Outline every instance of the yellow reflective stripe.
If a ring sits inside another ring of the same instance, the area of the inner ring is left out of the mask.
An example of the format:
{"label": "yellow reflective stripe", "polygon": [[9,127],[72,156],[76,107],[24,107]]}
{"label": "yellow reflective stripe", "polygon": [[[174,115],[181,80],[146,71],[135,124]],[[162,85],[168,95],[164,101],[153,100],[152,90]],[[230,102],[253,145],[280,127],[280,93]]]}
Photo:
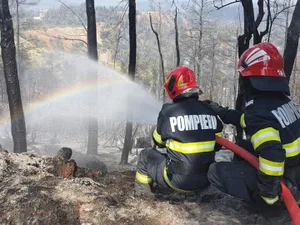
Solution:
{"label": "yellow reflective stripe", "polygon": [[274,198],[270,198],[262,196],[261,195],[262,198],[267,204],[272,205],[279,200],[279,197],[277,196]]}
{"label": "yellow reflective stripe", "polygon": [[164,143],[161,138],[161,136],[157,131],[157,129],[155,129],[153,135],[154,140],[158,143],[160,144],[164,144]]}
{"label": "yellow reflective stripe", "polygon": [[198,142],[184,143],[178,142],[174,140],[170,139],[168,141],[167,139],[166,146],[171,150],[185,154],[193,154],[206,152],[210,152],[214,151],[215,143],[215,141]]}
{"label": "yellow reflective stripe", "polygon": [[189,193],[187,192],[191,192],[193,191],[189,191],[181,189],[180,189],[174,186],[169,179],[167,175],[167,171],[165,166],[164,171],[164,179],[168,185],[169,187],[178,192]]}
{"label": "yellow reflective stripe", "polygon": [[243,113],[240,118],[240,124],[242,128],[246,128],[245,120],[245,116]]}
{"label": "yellow reflective stripe", "polygon": [[288,158],[296,156],[300,154],[300,138],[299,138],[294,141],[290,143],[284,144],[283,145],[284,150],[285,148],[286,153],[286,157]]}
{"label": "yellow reflective stripe", "polygon": [[218,132],[217,134],[216,132],[216,136],[222,137],[222,132]]}
{"label": "yellow reflective stripe", "polygon": [[253,146],[255,150],[262,144],[266,142],[273,141],[279,141],[280,143],[281,139],[280,141],[279,131],[271,127],[267,127],[269,128],[265,128],[258,131],[251,137],[251,141]]}
{"label": "yellow reflective stripe", "polygon": [[267,175],[274,176],[282,176],[284,172],[284,162],[276,162],[265,159],[261,157],[259,157],[259,167],[260,171]]}
{"label": "yellow reflective stripe", "polygon": [[139,182],[144,184],[148,184],[152,183],[152,178],[150,176],[146,175],[143,174],[137,171],[136,174],[136,178]]}

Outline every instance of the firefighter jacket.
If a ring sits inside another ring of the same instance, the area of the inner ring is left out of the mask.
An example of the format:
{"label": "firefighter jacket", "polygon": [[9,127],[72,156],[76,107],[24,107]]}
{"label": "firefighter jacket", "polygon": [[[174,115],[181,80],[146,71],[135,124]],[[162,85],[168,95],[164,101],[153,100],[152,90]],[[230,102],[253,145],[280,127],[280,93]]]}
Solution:
{"label": "firefighter jacket", "polygon": [[[209,165],[214,162],[215,150],[219,150],[216,145],[215,136],[223,134],[222,133],[223,124],[214,111],[205,104],[198,100],[198,98],[191,97],[189,98],[185,98],[175,103],[164,104],[159,114],[158,118],[157,127],[154,132],[153,135],[154,142],[160,147],[166,147],[167,151],[167,163],[164,172],[164,179],[168,185],[176,191],[197,190],[201,185],[200,177],[203,177],[203,173],[207,173]],[[201,172],[202,176],[197,177]]]}
{"label": "firefighter jacket", "polygon": [[247,97],[246,105],[244,114],[242,114],[233,110],[229,110],[220,118],[226,123],[230,123],[245,129],[246,136],[250,139],[253,147],[259,157],[259,164],[258,179],[257,181],[259,194],[268,204],[272,205],[279,199],[280,191],[280,182],[286,168],[300,165],[300,112],[298,106],[286,96],[281,93],[270,94],[268,93],[263,93]]}

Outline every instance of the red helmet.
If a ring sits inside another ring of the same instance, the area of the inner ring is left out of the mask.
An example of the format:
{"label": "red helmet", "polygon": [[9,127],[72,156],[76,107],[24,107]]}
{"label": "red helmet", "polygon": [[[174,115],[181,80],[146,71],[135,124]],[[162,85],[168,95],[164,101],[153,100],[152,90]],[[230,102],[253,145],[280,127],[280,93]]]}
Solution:
{"label": "red helmet", "polygon": [[283,67],[284,65],[283,59],[277,48],[273,44],[269,43],[261,43],[255,45],[244,52],[240,58],[237,68],[240,73],[241,77],[248,77],[253,87],[258,90],[263,91],[280,91],[289,94],[289,88],[287,79],[286,79]]}
{"label": "red helmet", "polygon": [[199,93],[199,87],[198,87],[196,82],[195,73],[189,68],[184,66],[180,66],[169,73],[171,74],[168,75],[164,84],[164,88],[165,88],[169,96],[172,100],[178,96],[179,95],[185,93]]}

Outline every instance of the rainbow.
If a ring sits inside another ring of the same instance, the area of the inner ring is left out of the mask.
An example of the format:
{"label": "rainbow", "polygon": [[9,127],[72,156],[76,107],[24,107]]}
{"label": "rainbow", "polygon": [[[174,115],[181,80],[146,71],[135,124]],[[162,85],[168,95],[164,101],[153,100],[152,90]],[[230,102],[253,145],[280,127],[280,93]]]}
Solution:
{"label": "rainbow", "polygon": [[[23,109],[25,117],[32,114],[34,112],[48,105],[49,104],[65,100],[73,96],[89,91],[94,90],[99,87],[102,87],[109,86],[123,82],[129,82],[129,80],[125,79],[113,79],[112,77],[112,79],[100,81],[94,79],[92,80],[88,80],[85,82],[76,84],[65,89],[57,89],[52,92],[52,93],[40,100],[29,104],[24,104],[23,102]],[[6,116],[0,119],[0,129],[6,126],[10,123],[10,116],[8,113]]]}

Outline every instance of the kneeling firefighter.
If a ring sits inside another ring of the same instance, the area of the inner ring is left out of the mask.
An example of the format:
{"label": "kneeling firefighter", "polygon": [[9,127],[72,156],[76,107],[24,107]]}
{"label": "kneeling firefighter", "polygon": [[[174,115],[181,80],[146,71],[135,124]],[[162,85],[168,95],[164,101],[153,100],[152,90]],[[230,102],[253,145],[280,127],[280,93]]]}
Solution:
{"label": "kneeling firefighter", "polygon": [[[211,102],[209,104],[225,123],[229,123],[244,128],[248,141],[241,142],[242,146],[259,158],[259,170],[254,169],[247,161],[240,160],[236,157],[232,162],[222,162],[211,164],[208,174],[209,179],[212,185],[224,192],[242,199],[261,212],[266,211],[272,211],[278,206],[281,192],[280,181],[284,180],[296,198],[298,198],[300,187],[300,111],[298,106],[289,98],[290,92],[288,84],[283,68],[283,59],[275,46],[270,43],[262,43],[253,46],[244,52],[239,61],[238,68],[242,81],[242,88],[244,92],[245,104],[245,114],[219,106],[217,103]],[[270,221],[276,220],[279,224],[281,223],[277,216],[278,215],[266,214]]]}
{"label": "kneeling firefighter", "polygon": [[200,91],[197,85],[194,72],[186,66],[180,66],[171,72],[167,77],[164,86],[169,96],[173,101],[173,103],[164,104],[158,116],[157,127],[153,134],[153,139],[156,145],[161,148],[166,148],[166,155],[155,149],[155,147],[142,150],[140,153],[137,168],[135,186],[136,193],[151,193],[154,182],[158,187],[158,189],[169,190],[174,190],[180,192],[188,192],[201,190],[209,185],[207,173],[209,167],[214,161],[216,146],[215,135],[221,135],[223,126],[221,121],[217,117],[215,112],[204,103],[198,100]]}

